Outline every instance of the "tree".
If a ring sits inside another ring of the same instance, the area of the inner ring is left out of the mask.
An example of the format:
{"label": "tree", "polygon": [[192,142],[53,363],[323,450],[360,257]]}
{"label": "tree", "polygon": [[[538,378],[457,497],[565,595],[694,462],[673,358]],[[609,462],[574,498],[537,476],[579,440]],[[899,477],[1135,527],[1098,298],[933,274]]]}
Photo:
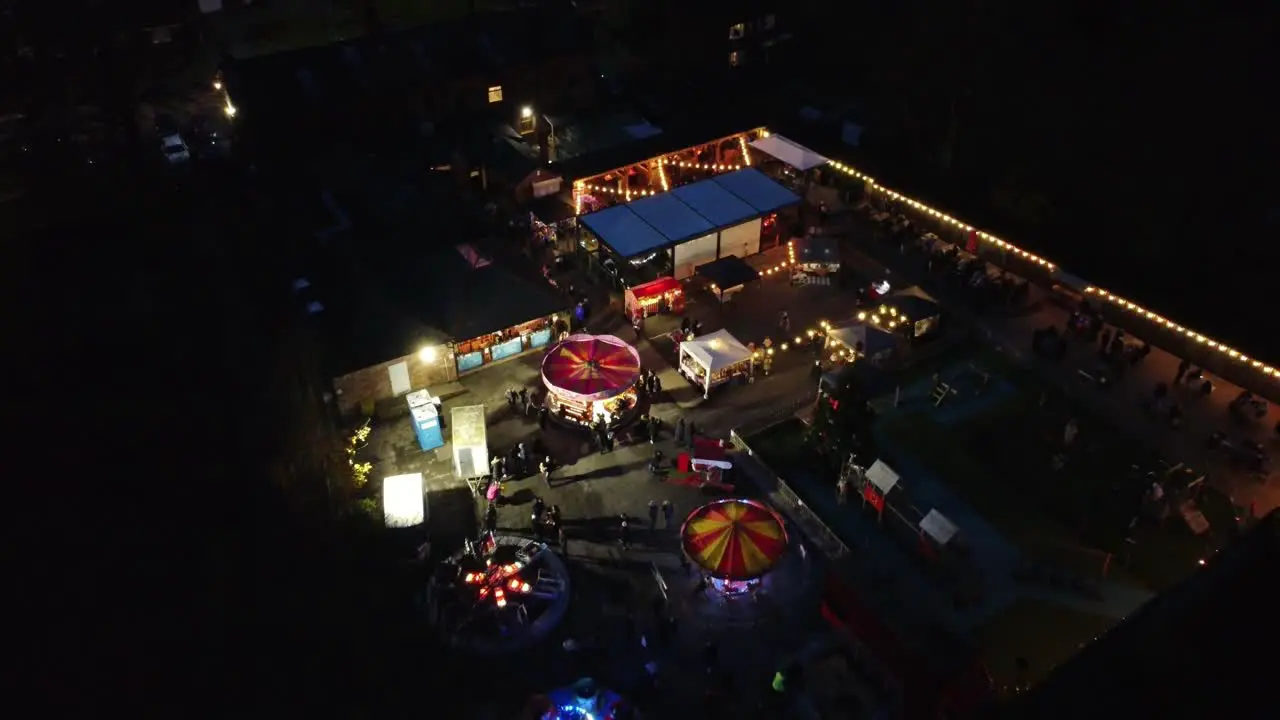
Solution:
{"label": "tree", "polygon": [[869,433],[875,414],[869,403],[861,385],[856,379],[847,373],[838,379],[836,387],[820,391],[808,440],[831,467],[839,467],[851,453],[856,453],[863,449],[861,439]]}

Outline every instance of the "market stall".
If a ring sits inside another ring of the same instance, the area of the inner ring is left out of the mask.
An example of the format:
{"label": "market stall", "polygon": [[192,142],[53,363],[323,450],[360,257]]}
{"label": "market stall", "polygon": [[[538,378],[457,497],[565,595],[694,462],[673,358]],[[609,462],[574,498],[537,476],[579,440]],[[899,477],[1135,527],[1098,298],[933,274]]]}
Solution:
{"label": "market stall", "polygon": [[684,554],[707,575],[716,589],[727,594],[738,594],[751,591],[758,583],[760,578],[769,572],[783,556],[788,546],[788,536],[783,522],[777,514],[761,503],[746,498],[729,498],[710,503],[696,509],[689,515],[681,529],[681,543]]}
{"label": "market stall", "polygon": [[581,424],[590,424],[602,415],[609,424],[619,423],[636,406],[637,398],[635,387],[640,377],[641,365],[639,354],[633,347],[617,337],[579,334],[567,337],[548,352],[542,363],[542,377],[547,390],[547,406],[556,417]]}
{"label": "market stall", "polygon": [[678,281],[671,277],[664,277],[647,283],[627,288],[624,299],[627,318],[634,322],[636,319],[662,313],[680,314],[684,311],[685,301],[683,289]]}
{"label": "market stall", "polygon": [[489,460],[485,409],[483,404],[453,408],[451,414],[454,471],[456,477],[467,480],[473,492],[478,494],[478,480],[489,473]]}
{"label": "market stall", "polygon": [[902,292],[884,301],[891,312],[896,311],[900,324],[905,324],[904,330],[907,337],[911,339],[923,339],[933,336],[941,327],[941,308],[936,302],[909,292]]}
{"label": "market stall", "polygon": [[864,322],[833,328],[828,331],[829,347],[833,352],[842,354],[853,353],[848,359],[864,358],[873,362],[880,362],[888,358],[893,352],[898,342],[890,332]]}
{"label": "market stall", "polygon": [[753,368],[753,355],[751,351],[724,329],[679,344],[679,370],[691,382],[704,389],[704,398],[708,396],[712,388],[738,378],[749,378]]}
{"label": "market stall", "polygon": [[859,312],[857,319],[883,331],[900,333],[909,339],[921,339],[931,337],[941,328],[941,311],[938,305],[930,300],[909,294],[900,294],[888,298],[873,310]]}
{"label": "market stall", "polygon": [[837,238],[826,236],[805,236],[793,239],[790,243],[789,252],[793,275],[800,274],[823,276],[838,272],[841,268],[840,250]]}

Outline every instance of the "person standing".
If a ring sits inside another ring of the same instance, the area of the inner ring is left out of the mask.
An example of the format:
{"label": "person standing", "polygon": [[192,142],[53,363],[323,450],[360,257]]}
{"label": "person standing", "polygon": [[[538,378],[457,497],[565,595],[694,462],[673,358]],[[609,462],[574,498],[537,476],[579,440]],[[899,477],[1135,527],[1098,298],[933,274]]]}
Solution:
{"label": "person standing", "polygon": [[1182,359],[1178,364],[1177,369],[1173,383],[1174,386],[1181,384],[1191,367],[1191,363],[1186,359]]}
{"label": "person standing", "polygon": [[670,500],[664,499],[661,504],[661,511],[664,518],[664,527],[668,529],[672,527],[674,512],[674,507]]}
{"label": "person standing", "polygon": [[530,400],[529,397],[529,392],[527,388],[521,388],[518,393],[519,400],[522,412],[527,415]]}
{"label": "person standing", "polygon": [[548,490],[551,488],[550,481],[550,476],[553,468],[550,456],[545,456],[541,462],[540,461],[539,469],[544,479],[544,483]]}
{"label": "person standing", "polygon": [[538,412],[537,419],[540,430],[545,431],[547,428],[549,417],[549,410],[545,403],[539,407]]}
{"label": "person standing", "polygon": [[619,544],[624,551],[630,549],[631,545],[631,531],[629,518],[624,512],[620,515],[619,538]]}
{"label": "person standing", "polygon": [[660,421],[654,417],[648,417],[647,430],[650,444],[655,445],[659,434]]}
{"label": "person standing", "polygon": [[681,416],[677,422],[675,428],[675,441],[678,447],[679,446],[683,445],[687,428],[685,419]]}
{"label": "person standing", "polygon": [[659,506],[657,501],[651,499],[648,503],[647,509],[649,520],[649,530],[652,534],[656,529],[657,521],[659,513]]}

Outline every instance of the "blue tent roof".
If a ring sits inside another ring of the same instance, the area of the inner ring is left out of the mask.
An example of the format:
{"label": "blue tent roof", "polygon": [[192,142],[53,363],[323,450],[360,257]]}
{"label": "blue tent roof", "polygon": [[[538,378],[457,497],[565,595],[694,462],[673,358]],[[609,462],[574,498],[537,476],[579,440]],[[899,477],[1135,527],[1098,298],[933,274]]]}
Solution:
{"label": "blue tent roof", "polygon": [[717,227],[729,227],[755,218],[758,214],[755,209],[739,198],[715,183],[714,179],[707,179],[677,188],[670,193]]}
{"label": "blue tent roof", "polygon": [[769,213],[799,202],[800,198],[796,195],[753,168],[745,168],[740,170],[713,178],[712,181],[739,198],[755,209],[759,213]]}
{"label": "blue tent roof", "polygon": [[628,206],[634,213],[673,243],[685,241],[708,234],[715,229],[714,225],[676,197],[669,193],[647,197],[630,202]]}
{"label": "blue tent roof", "polygon": [[634,213],[628,205],[619,205],[582,216],[579,220],[605,244],[624,258],[634,257],[669,244],[668,239]]}

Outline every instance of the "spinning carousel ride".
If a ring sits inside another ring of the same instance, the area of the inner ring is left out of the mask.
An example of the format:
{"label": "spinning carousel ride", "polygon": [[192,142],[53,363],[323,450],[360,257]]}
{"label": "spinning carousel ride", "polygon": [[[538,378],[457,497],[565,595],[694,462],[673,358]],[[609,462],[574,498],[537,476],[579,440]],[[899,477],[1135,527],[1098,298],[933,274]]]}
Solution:
{"label": "spinning carousel ride", "polygon": [[529,646],[550,634],[565,616],[570,596],[568,571],[562,560],[543,543],[518,536],[487,534],[478,544],[471,543],[442,564],[428,582],[426,600],[430,620],[453,646],[480,654],[491,655],[515,651]]}
{"label": "spinning carousel ride", "polygon": [[601,415],[609,425],[619,424],[637,405],[636,387],[641,375],[641,361],[636,349],[617,337],[579,334],[567,337],[549,351],[542,362],[542,377],[547,390],[547,404],[555,417],[589,426]]}
{"label": "spinning carousel ride", "polygon": [[701,506],[690,514],[681,529],[681,540],[684,553],[694,563],[699,566],[717,590],[726,595],[736,595],[751,592],[784,555],[788,546],[788,538],[783,521],[773,511],[757,501],[743,498],[728,498]]}

